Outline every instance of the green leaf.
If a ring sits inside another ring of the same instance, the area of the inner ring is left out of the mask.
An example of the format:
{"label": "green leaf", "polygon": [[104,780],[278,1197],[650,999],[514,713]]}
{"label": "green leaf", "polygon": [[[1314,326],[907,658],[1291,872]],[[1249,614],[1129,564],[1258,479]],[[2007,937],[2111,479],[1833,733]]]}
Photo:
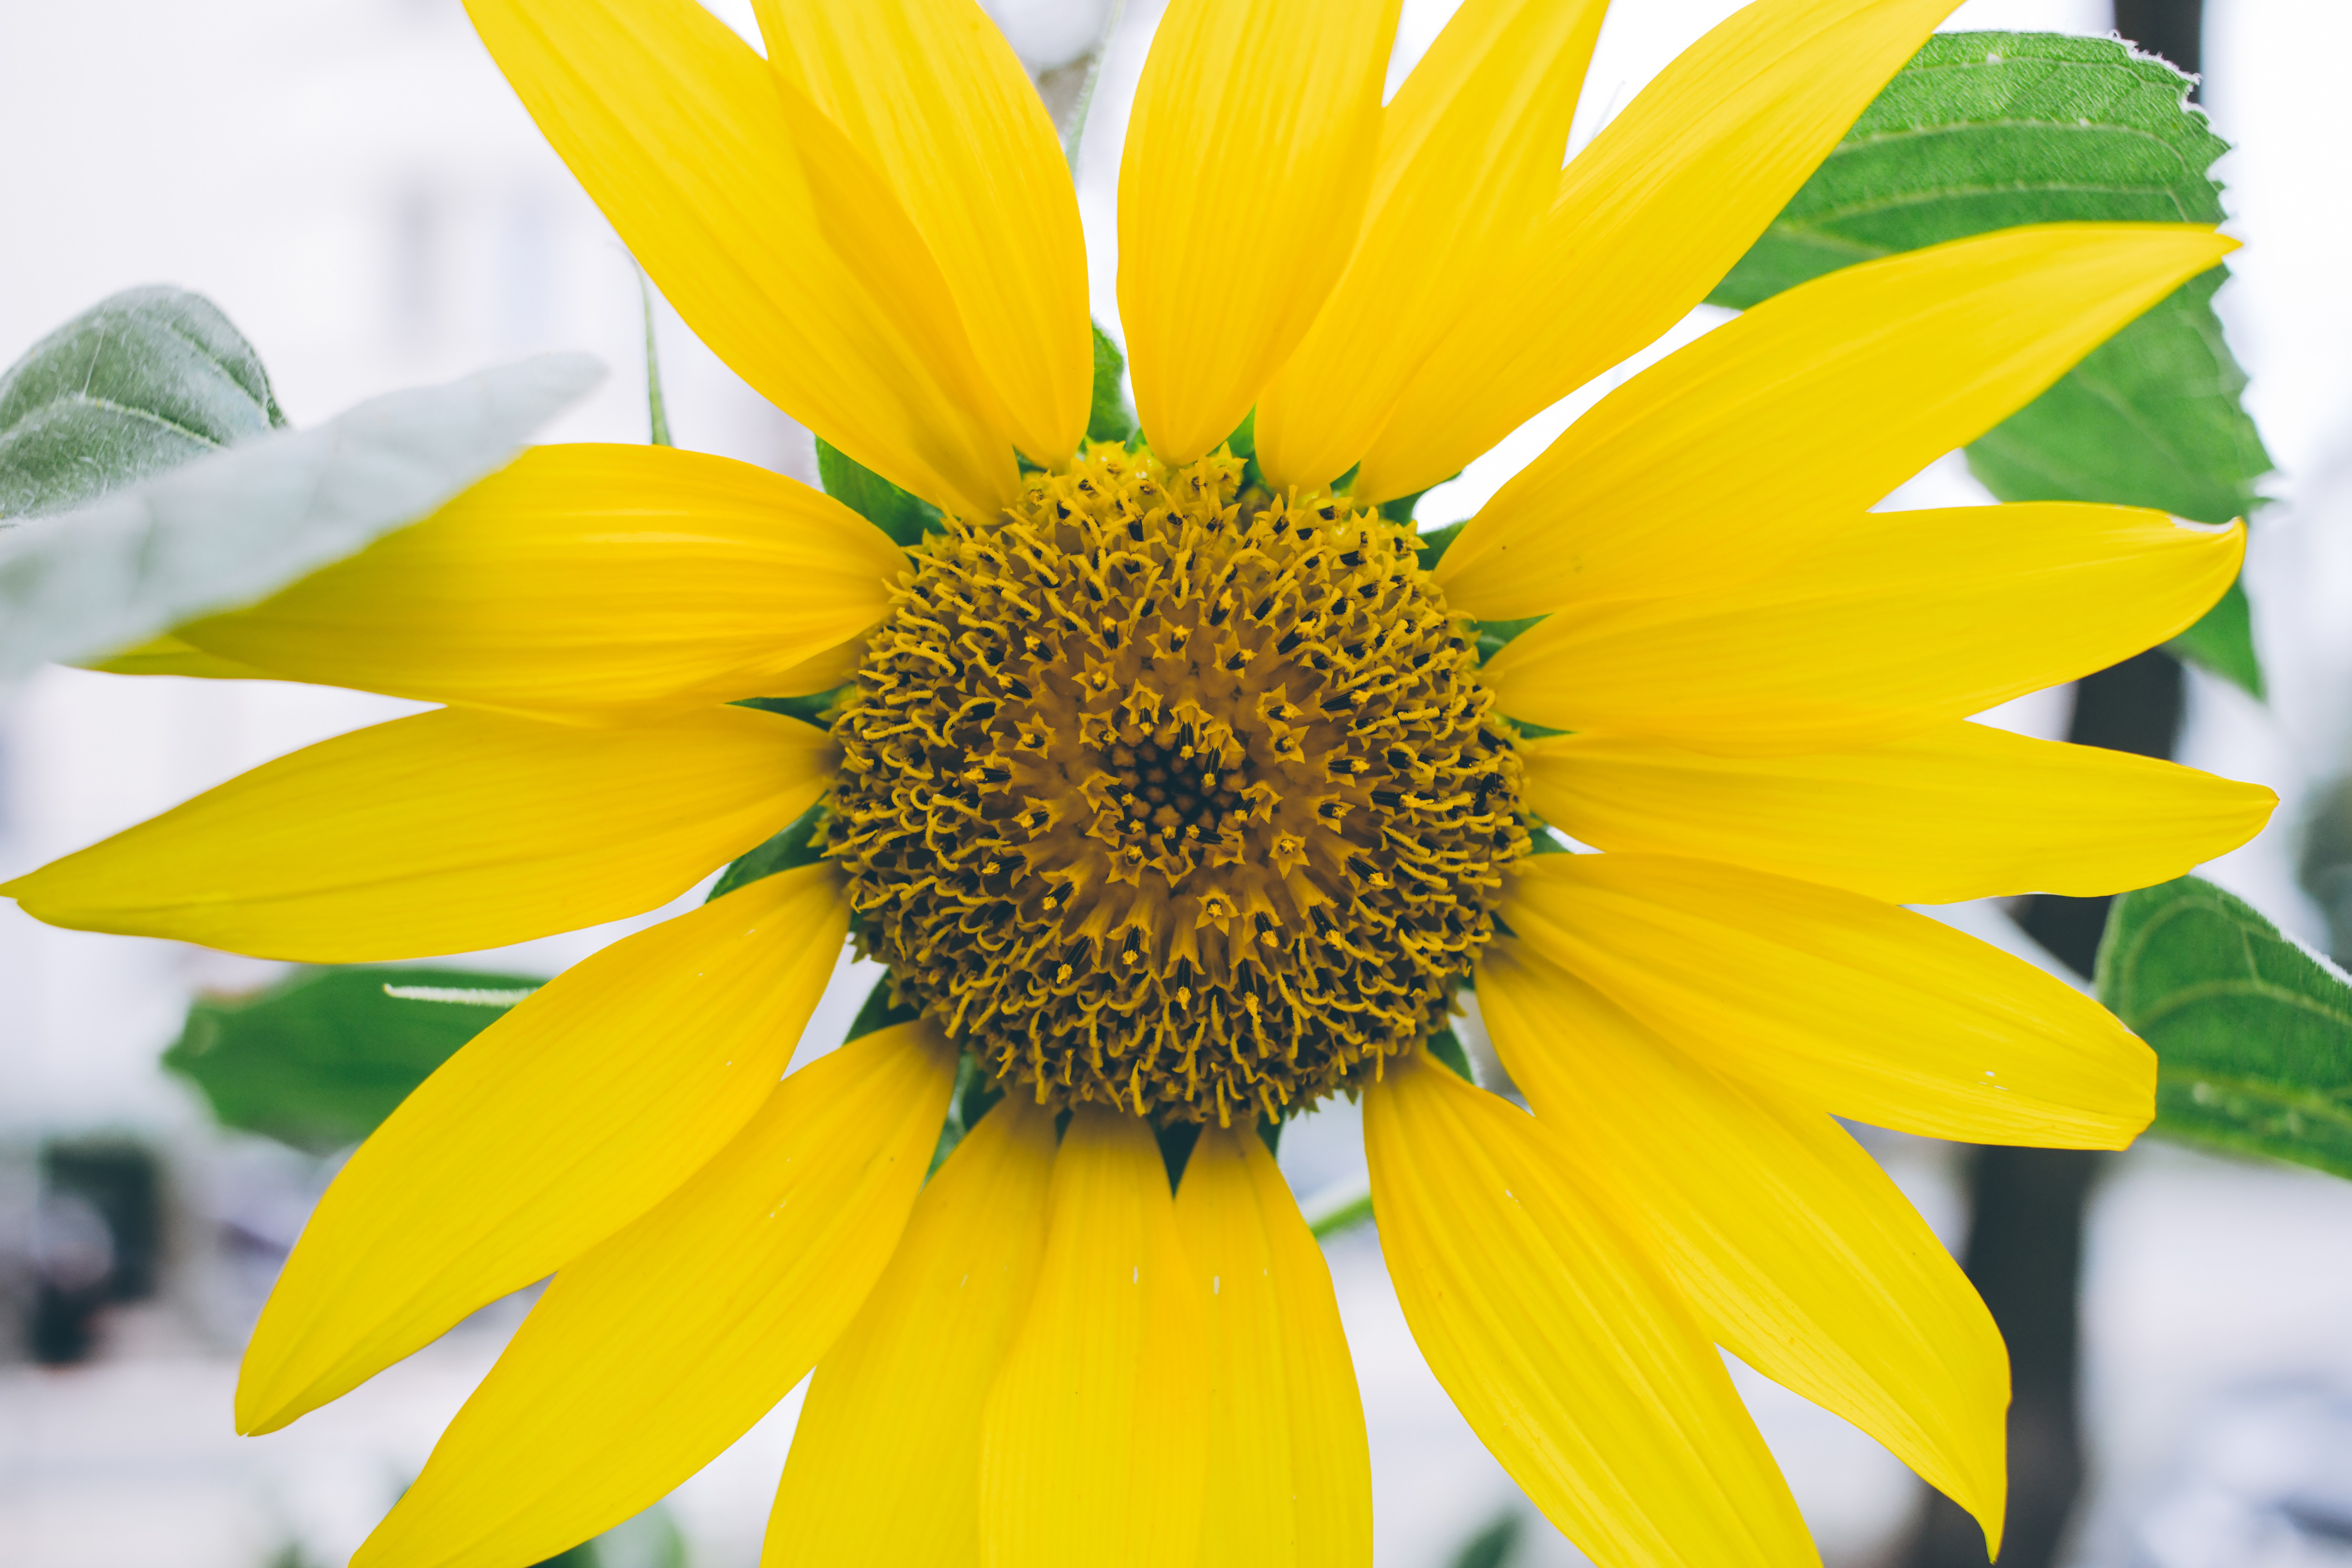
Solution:
{"label": "green leaf", "polygon": [[517,993],[539,986],[542,979],[423,965],[309,968],[249,996],[202,996],[192,1005],[181,1037],[163,1055],[163,1067],[194,1083],[225,1126],[257,1132],[313,1153],[326,1153],[361,1142],[446,1058],[500,1016],[511,1004],[477,1005],[389,995],[387,986],[431,992]]}
{"label": "green leaf", "polygon": [[773,874],[817,863],[824,855],[815,839],[830,812],[822,803],[811,806],[782,831],[730,864],[714,884],[706,902]]}
{"label": "green leaf", "polygon": [[[2220,222],[2224,215],[2208,168],[2228,146],[2183,99],[2189,80],[2163,61],[2137,56],[2117,40],[2050,34],[1938,34],[1904,68],[1709,299],[1741,309],[1810,279],[1859,261],[2017,225],[2063,221]],[[2001,500],[2077,500],[2153,507],[2192,521],[2219,523],[2251,514],[2271,460],[2240,400],[2246,378],[2230,353],[2210,301],[2228,273],[2219,267],[2188,283],[2091,354],[2047,392],[1967,448],[1971,471]],[[2242,596],[2223,603],[2171,647],[2260,696],[2263,685]]]}
{"label": "green leaf", "polygon": [[860,465],[820,437],[815,442],[820,479],[824,491],[867,519],[900,545],[908,548],[920,542],[925,531],[936,524],[941,515],[939,509]]}
{"label": "green leaf", "polygon": [[649,425],[649,444],[666,447],[674,446],[667,415],[666,403],[658,360],[650,281],[640,266],[636,269],[643,306]]}
{"label": "green leaf", "polygon": [[1516,1558],[1525,1521],[1521,1514],[1515,1509],[1507,1510],[1465,1543],[1453,1559],[1453,1568],[1502,1568]]}
{"label": "green leaf", "polygon": [[2251,606],[2242,583],[2233,582],[2223,596],[2191,626],[2164,645],[2177,656],[2194,662],[2228,679],[2258,699],[2267,695],[2263,676],[2252,638]]}
{"label": "green leaf", "polygon": [[1092,326],[1094,365],[1091,405],[1087,432],[1087,440],[1128,442],[1136,433],[1136,421],[1128,405],[1121,382],[1126,363],[1122,351],[1097,324]]}
{"label": "green leaf", "polygon": [[830,729],[833,705],[852,687],[846,684],[822,692],[790,698],[753,698],[739,700],[734,704],[791,717],[822,729]]}
{"label": "green leaf", "polygon": [[167,286],[149,286],[112,295],[40,341],[0,377],[0,518],[60,511],[286,423],[258,356],[219,309],[201,296]]}
{"label": "green leaf", "polygon": [[2156,1130],[2184,1140],[2269,1156],[2352,1177],[2352,977],[2287,939],[2251,907],[2206,881],[2187,878],[2119,896],[2113,907],[2096,963],[2101,999],[2158,1053]]}
{"label": "green leaf", "polygon": [[310,430],[274,430],[113,491],[76,509],[0,529],[0,681],[24,674],[42,661],[93,658],[132,647],[196,616],[250,603],[431,511],[512,459],[526,437],[603,378],[603,366],[584,354],[544,354],[438,386],[406,389],[370,400]]}

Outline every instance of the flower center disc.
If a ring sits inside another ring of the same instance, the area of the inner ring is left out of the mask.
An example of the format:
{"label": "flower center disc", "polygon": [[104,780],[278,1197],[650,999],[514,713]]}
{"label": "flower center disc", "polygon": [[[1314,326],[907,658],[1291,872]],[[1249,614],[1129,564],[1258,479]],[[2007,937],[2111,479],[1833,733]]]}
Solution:
{"label": "flower center disc", "polygon": [[1238,498],[1243,465],[1220,455],[1171,473],[1150,455],[1103,445],[1065,474],[1033,477],[1016,505],[992,526],[952,522],[929,543],[871,643],[835,732],[845,749],[830,848],[848,874],[863,950],[888,963],[899,990],[1004,1081],[1033,1085],[1041,1103],[1109,1103],[1166,1121],[1276,1116],[1360,1080],[1432,1032],[1491,929],[1504,865],[1525,851],[1518,761],[1475,678],[1475,659],[1401,526],[1328,499]]}

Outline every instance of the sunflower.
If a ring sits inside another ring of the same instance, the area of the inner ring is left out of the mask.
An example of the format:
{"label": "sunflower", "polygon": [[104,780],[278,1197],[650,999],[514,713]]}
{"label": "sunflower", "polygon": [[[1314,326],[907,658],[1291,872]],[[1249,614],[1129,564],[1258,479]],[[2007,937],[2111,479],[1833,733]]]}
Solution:
{"label": "sunflower", "polygon": [[[298,752],[7,887],[39,919],[294,960],[362,963],[498,945],[648,910],[797,822],[821,853],[613,944],[562,974],[457,1054],[349,1160],[289,1260],[243,1364],[239,1427],[277,1430],[515,1289],[553,1279],[357,1563],[508,1568],[547,1557],[656,1501],[814,1373],[773,1513],[769,1563],[1365,1563],[1371,1549],[1367,1439],[1328,1276],[1268,1151],[1283,1120],[1339,1093],[1360,1099],[1384,1258],[1429,1364],[1528,1497],[1601,1565],[1805,1563],[1813,1549],[1715,1347],[1851,1419],[2000,1532],[2007,1363],[1990,1317],[1924,1224],[1833,1117],[1974,1142],[2120,1147],[2152,1114],[2151,1053],[2076,990],[1900,905],[2152,883],[2248,838],[2271,795],[2162,763],[2002,733],[1965,716],[2107,664],[2184,628],[2233,580],[2242,533],[2085,504],[1873,512],[1904,478],[2023,405],[2105,336],[2230,248],[2208,229],[2158,225],[2019,228],[1830,273],[1698,338],[1607,395],[1456,533],[1415,534],[1408,500],[1667,328],[1724,274],[1954,0],[1757,0],[1681,57],[1562,170],[1561,155],[1601,0],[1469,0],[1384,107],[1397,0],[1171,0],[1140,81],[1121,168],[1118,290],[1141,436],[1086,443],[1093,362],[1080,221],[1053,126],[973,0],[760,0],[764,59],[689,0],[468,0],[478,29],[543,131],[694,329],[775,404],[941,515],[909,549],[828,496],[740,463],[662,447],[540,447],[427,520],[254,606],[182,627],[193,669],[336,684],[440,705]],[[890,971],[884,1025],[785,1074],[846,934]],[[1449,1070],[1430,1047],[1467,987],[1529,1111]],[[818,724],[746,703],[831,691]],[[978,1119],[932,1174],[950,1097]]]}

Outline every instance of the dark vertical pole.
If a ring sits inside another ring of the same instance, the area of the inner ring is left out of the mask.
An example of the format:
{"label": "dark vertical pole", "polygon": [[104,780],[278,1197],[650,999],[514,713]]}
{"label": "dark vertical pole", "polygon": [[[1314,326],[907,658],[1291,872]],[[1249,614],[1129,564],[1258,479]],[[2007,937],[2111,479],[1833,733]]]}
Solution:
{"label": "dark vertical pole", "polygon": [[[1971,1226],[1962,1262],[2001,1330],[2010,1352],[2013,1394],[2008,1421],[2010,1499],[2000,1568],[2051,1568],[2084,1478],[2077,1395],[2081,1256],[2086,1202],[2098,1156],[2084,1151],[1987,1146],[1974,1152],[1969,1173]],[[2075,742],[2158,757],[2171,755],[2182,716],[2185,677],[2178,661],[2154,649],[2081,681],[2068,738]],[[2042,896],[2033,899],[2021,921],[2028,933],[2086,978],[2092,970],[2110,900]],[[1930,1494],[1907,1555],[1911,1568],[1983,1568],[1983,1537],[1970,1518],[1941,1495]]]}
{"label": "dark vertical pole", "polygon": [[2114,0],[2115,30],[2146,53],[2158,55],[2192,77],[2201,73],[2202,0]]}

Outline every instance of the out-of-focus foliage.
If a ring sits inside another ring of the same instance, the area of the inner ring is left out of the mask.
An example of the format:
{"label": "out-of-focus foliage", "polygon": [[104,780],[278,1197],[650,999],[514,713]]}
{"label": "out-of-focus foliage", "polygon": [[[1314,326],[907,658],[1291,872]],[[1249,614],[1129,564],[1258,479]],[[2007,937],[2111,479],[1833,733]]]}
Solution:
{"label": "out-of-focus foliage", "polygon": [[164,1067],[194,1083],[225,1126],[257,1132],[313,1153],[326,1153],[361,1142],[427,1076],[541,979],[437,966],[308,968],[257,994],[199,998],[191,1008],[183,1034],[163,1057]]}
{"label": "out-of-focus foliage", "polygon": [[[1711,298],[1740,309],[1822,273],[1874,258],[2013,226],[2065,221],[2220,223],[2224,216],[2209,167],[2228,146],[2184,100],[2189,79],[2115,40],[2047,34],[1961,33],[1936,36],[1894,79]],[[2046,393],[1968,447],[1970,469],[2002,500],[2077,500],[2151,507],[2193,521],[2221,524],[2252,512],[2271,459],[2239,399],[2246,380],[2227,347],[2210,300],[2228,274],[2219,267],[2188,283],[2097,350]],[[2243,593],[2235,589],[2172,647],[2259,696],[2263,687]]]}
{"label": "out-of-focus foliage", "polygon": [[2123,895],[2115,903],[2098,958],[2097,981],[2101,999],[2158,1053],[2157,1130],[2188,1141],[2262,1154],[2352,1177],[2352,977],[2290,941],[2249,906],[2203,879],[2187,878]]}

